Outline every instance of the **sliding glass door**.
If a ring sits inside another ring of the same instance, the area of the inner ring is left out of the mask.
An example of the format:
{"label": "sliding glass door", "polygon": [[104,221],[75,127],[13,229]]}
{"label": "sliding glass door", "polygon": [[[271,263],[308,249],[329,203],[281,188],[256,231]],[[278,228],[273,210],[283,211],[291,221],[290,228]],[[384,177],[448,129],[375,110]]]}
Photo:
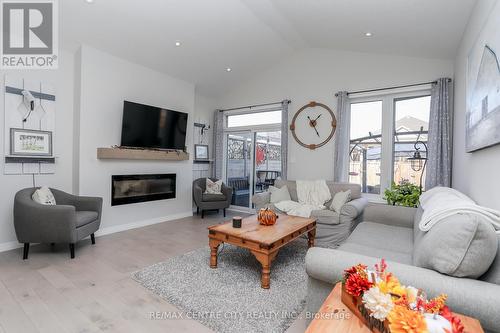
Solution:
{"label": "sliding glass door", "polygon": [[256,110],[241,110],[225,112],[224,123],[224,166],[223,175],[227,184],[233,188],[232,206],[241,209],[250,211],[253,207],[251,199],[254,194],[265,191],[270,187],[281,174],[281,107],[268,109]]}
{"label": "sliding glass door", "polygon": [[265,191],[273,184],[277,178],[281,176],[281,131],[245,131],[227,133],[225,137],[226,166],[225,170],[226,178],[226,183],[233,188],[233,195],[231,203],[234,206],[251,209],[252,208],[251,198],[253,194]]}
{"label": "sliding glass door", "polygon": [[226,134],[226,181],[228,185],[233,188],[233,194],[231,203],[233,206],[246,207],[250,207],[251,199],[251,189],[253,170],[253,138],[254,136],[252,132],[235,132]]}
{"label": "sliding glass door", "polygon": [[281,176],[281,131],[269,131],[265,132],[255,132],[255,170],[254,193],[266,191],[270,186],[274,185],[276,179]]}

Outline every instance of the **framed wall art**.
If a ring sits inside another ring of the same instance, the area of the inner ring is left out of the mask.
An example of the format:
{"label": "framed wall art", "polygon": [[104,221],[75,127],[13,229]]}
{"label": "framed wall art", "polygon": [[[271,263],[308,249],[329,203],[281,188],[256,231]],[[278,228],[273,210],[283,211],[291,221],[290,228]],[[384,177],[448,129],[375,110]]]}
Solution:
{"label": "framed wall art", "polygon": [[52,156],[52,132],[48,131],[14,128],[10,128],[10,155],[15,156]]}

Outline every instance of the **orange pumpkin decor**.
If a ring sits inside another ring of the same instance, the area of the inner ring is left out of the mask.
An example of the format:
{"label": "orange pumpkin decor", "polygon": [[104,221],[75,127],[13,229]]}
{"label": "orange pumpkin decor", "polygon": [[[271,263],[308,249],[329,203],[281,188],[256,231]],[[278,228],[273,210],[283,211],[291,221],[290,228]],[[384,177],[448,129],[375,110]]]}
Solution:
{"label": "orange pumpkin decor", "polygon": [[275,224],[278,217],[278,215],[273,211],[267,208],[263,208],[259,210],[257,220],[258,218],[259,223],[262,225],[270,226]]}

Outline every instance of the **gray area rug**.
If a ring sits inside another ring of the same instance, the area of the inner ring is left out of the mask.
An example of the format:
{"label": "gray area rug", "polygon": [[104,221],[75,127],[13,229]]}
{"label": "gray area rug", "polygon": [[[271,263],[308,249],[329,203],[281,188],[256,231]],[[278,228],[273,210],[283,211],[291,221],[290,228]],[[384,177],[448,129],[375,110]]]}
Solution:
{"label": "gray area rug", "polygon": [[133,274],[133,278],[147,288],[181,310],[183,314],[199,316],[198,321],[217,332],[284,332],[304,309],[307,283],[307,276],[305,270],[305,256],[307,249],[307,241],[297,240],[280,250],[271,267],[271,289],[265,290],[260,287],[261,266],[249,251],[226,244],[218,256],[218,269],[211,269],[209,265],[210,251],[208,246],[170,259],[164,262],[153,265]]}

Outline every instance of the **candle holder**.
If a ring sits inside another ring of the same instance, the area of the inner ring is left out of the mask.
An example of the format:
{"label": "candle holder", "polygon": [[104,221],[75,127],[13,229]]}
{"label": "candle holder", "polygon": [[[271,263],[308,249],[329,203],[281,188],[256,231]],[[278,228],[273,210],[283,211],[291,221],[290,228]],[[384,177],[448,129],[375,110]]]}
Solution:
{"label": "candle holder", "polygon": [[233,228],[241,228],[242,222],[242,217],[238,216],[234,216],[232,222]]}

